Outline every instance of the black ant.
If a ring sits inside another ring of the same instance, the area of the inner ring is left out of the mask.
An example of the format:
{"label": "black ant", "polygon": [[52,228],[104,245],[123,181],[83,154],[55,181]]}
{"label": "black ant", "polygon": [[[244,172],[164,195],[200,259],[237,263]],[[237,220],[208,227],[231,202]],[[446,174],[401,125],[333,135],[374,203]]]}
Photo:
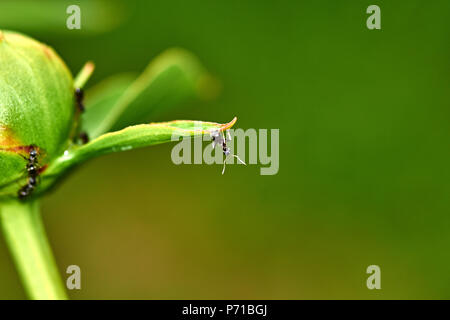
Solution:
{"label": "black ant", "polygon": [[[85,107],[83,102],[84,96],[84,91],[80,88],[76,88],[75,91],[75,99],[77,107],[80,112],[84,112],[85,111]],[[87,133],[86,132],[82,132],[79,134],[79,138],[83,144],[85,144],[89,142],[89,137]]]}
{"label": "black ant", "polygon": [[224,161],[224,165],[222,173],[222,175],[224,174],[226,166],[226,162],[228,158],[230,155],[238,159],[238,161],[245,165],[246,165],[246,163],[240,159],[237,155],[231,154],[231,149],[227,146],[226,141],[231,141],[231,136],[228,130],[225,132],[227,133],[227,137],[225,137],[225,134],[218,131],[211,132],[211,136],[213,141],[212,146],[214,150],[216,144],[217,144],[221,145],[223,153],[224,153],[225,157]]}
{"label": "black ant", "polygon": [[83,102],[84,96],[84,91],[80,88],[76,88],[75,91],[75,99],[78,109],[82,112],[86,111],[85,110],[85,107]]}
{"label": "black ant", "polygon": [[37,161],[38,152],[36,146],[31,146],[29,150],[29,157],[25,159],[28,161],[26,167],[28,175],[28,181],[26,185],[21,188],[18,192],[18,196],[21,200],[27,197],[33,192],[37,185],[38,181],[37,182],[40,171],[40,168]]}

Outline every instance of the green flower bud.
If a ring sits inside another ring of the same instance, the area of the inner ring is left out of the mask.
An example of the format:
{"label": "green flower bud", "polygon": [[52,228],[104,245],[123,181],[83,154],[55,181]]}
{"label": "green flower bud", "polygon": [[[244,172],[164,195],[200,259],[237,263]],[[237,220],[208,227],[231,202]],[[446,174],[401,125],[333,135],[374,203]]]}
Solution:
{"label": "green flower bud", "polygon": [[4,189],[3,186],[12,182],[25,175],[28,155],[31,146],[35,146],[39,153],[38,159],[40,168],[44,168],[56,157],[64,151],[68,144],[75,125],[74,119],[75,115],[74,88],[72,75],[63,61],[50,47],[28,37],[18,33],[0,30],[0,195]]}

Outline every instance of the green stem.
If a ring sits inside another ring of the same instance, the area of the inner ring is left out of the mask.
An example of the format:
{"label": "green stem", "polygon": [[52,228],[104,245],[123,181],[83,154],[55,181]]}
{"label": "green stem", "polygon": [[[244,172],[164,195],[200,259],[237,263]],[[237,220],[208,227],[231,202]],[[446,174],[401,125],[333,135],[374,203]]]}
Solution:
{"label": "green stem", "polygon": [[31,299],[47,300],[48,299],[68,299],[46,236],[39,210],[39,203],[35,200],[27,202],[12,201],[0,204],[0,219],[6,241],[16,265],[26,291],[28,295]]}

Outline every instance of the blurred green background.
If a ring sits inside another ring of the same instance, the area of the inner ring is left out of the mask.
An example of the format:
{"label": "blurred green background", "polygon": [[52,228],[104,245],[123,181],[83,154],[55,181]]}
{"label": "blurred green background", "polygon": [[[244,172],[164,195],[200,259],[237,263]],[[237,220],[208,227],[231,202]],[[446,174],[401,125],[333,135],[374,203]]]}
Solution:
{"label": "blurred green background", "polygon": [[[449,143],[450,1],[430,1],[299,1],[92,1],[40,1],[38,7],[30,1],[2,1],[0,8],[0,28],[19,30],[54,47],[75,74],[87,60],[95,61],[97,69],[88,87],[117,72],[142,71],[149,61],[168,47],[179,46],[192,51],[221,82],[222,92],[215,101],[194,101],[158,114],[154,120],[197,119],[224,122],[238,115],[237,128],[280,128],[280,170],[276,176],[260,176],[259,165],[229,167],[222,177],[220,165],[175,165],[170,161],[171,144],[106,156],[86,163],[43,201],[44,220],[62,274],[71,263],[82,267],[82,290],[69,292],[72,299],[334,299],[450,298],[450,198]],[[3,239],[0,243],[0,299],[26,298]],[[82,12],[82,30],[68,30],[65,25],[67,5],[80,4]],[[381,266],[381,290],[366,289],[366,267],[373,264]],[[366,8],[372,4],[380,5],[382,30],[368,30]]]}

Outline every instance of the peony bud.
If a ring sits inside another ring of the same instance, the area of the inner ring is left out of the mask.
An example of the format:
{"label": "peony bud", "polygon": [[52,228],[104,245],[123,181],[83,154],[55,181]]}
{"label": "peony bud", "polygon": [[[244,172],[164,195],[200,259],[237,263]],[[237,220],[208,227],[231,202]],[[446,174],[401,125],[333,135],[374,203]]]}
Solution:
{"label": "peony bud", "polygon": [[74,85],[72,75],[60,57],[48,46],[19,33],[0,30],[0,195],[5,188],[1,188],[26,175],[26,167],[29,149],[33,146],[39,153],[38,157],[39,165],[42,170],[67,147],[75,125]]}

